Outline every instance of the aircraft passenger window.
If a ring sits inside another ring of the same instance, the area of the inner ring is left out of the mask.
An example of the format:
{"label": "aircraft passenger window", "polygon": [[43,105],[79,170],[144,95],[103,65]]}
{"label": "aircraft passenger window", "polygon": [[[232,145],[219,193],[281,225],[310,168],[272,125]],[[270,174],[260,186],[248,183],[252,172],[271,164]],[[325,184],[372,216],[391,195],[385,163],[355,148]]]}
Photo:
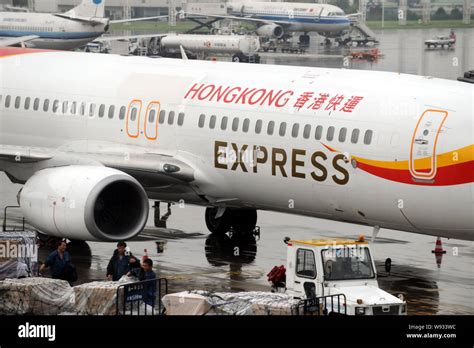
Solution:
{"label": "aircraft passenger window", "polygon": [[7,95],[5,101],[5,107],[8,108],[10,107],[11,100],[11,96],[9,95]]}
{"label": "aircraft passenger window", "polygon": [[21,97],[19,96],[17,96],[15,100],[15,107],[17,110],[20,106],[21,102]]}
{"label": "aircraft passenger window", "polygon": [[236,116],[233,120],[232,125],[232,129],[234,132],[238,130],[239,120]]}
{"label": "aircraft passenger window", "polygon": [[75,115],[76,113],[76,108],[77,104],[75,101],[71,103],[71,115]]}
{"label": "aircraft passenger window", "polygon": [[300,124],[297,123],[293,124],[292,131],[292,137],[296,138],[297,136],[298,138],[299,130],[299,125]]}
{"label": "aircraft passenger window", "polygon": [[262,120],[257,120],[256,123],[255,128],[255,132],[256,134],[260,134],[261,133],[262,125]]}
{"label": "aircraft passenger window", "polygon": [[105,112],[105,105],[103,104],[101,104],[99,108],[99,113],[98,115],[101,119],[104,116]]}
{"label": "aircraft passenger window", "polygon": [[69,102],[65,101],[63,103],[62,109],[62,113],[65,114],[67,113],[68,109],[68,103]]}
{"label": "aircraft passenger window", "polygon": [[174,120],[175,113],[174,111],[170,111],[168,117],[168,124],[171,125],[173,124]]}
{"label": "aircraft passenger window", "polygon": [[303,135],[304,138],[307,139],[310,137],[311,127],[311,126],[312,125],[306,124],[304,128]]}
{"label": "aircraft passenger window", "polygon": [[56,113],[59,107],[59,100],[55,100],[53,101],[52,112],[55,113]]}
{"label": "aircraft passenger window", "polygon": [[227,116],[224,116],[221,121],[221,128],[222,130],[226,130],[227,126],[228,118]]}
{"label": "aircraft passenger window", "polygon": [[165,110],[161,110],[160,112],[159,119],[159,123],[162,124],[165,122],[165,118],[166,112]]}
{"label": "aircraft passenger window", "polygon": [[249,129],[250,124],[250,120],[247,118],[245,118],[243,122],[243,126],[242,128],[243,132],[247,133]]}
{"label": "aircraft passenger window", "polygon": [[320,140],[322,138],[323,128],[323,127],[319,125],[319,126],[316,127],[315,134],[315,138],[316,140]]}
{"label": "aircraft passenger window", "polygon": [[48,111],[49,107],[49,101],[50,103],[49,99],[45,99],[44,102],[43,107],[43,111],[46,112]]}
{"label": "aircraft passenger window", "polygon": [[364,139],[364,144],[368,145],[372,142],[373,132],[372,130],[368,130],[365,132]]}
{"label": "aircraft passenger window", "polygon": [[[30,99],[30,97],[26,97],[25,100],[24,104],[24,108],[25,110],[29,110],[30,106],[31,97]],[[0,98],[1,100],[1,96]]]}
{"label": "aircraft passenger window", "polygon": [[205,119],[205,114],[201,114],[199,118],[198,125],[199,128],[203,128],[204,127]]}
{"label": "aircraft passenger window", "polygon": [[274,121],[270,121],[268,124],[267,129],[267,134],[269,135],[273,135],[274,131],[274,127],[275,123]]}
{"label": "aircraft passenger window", "polygon": [[351,138],[351,142],[355,144],[358,142],[359,135],[360,131],[359,129],[354,129],[352,132]]}
{"label": "aircraft passenger window", "polygon": [[312,250],[304,249],[298,249],[296,257],[296,273],[299,277],[312,278],[314,279],[316,276],[316,267],[314,254]]}
{"label": "aircraft passenger window", "polygon": [[286,132],[286,126],[287,126],[286,122],[282,122],[280,125],[279,130],[279,135],[281,136],[285,136]]}
{"label": "aircraft passenger window", "polygon": [[347,132],[347,128],[343,127],[344,128],[341,128],[339,132],[339,136],[338,138],[339,142],[344,142],[346,139]]}
{"label": "aircraft passenger window", "polygon": [[84,102],[81,102],[79,112],[81,116],[84,116],[85,114],[85,108],[86,106]]}
{"label": "aircraft passenger window", "polygon": [[177,122],[178,126],[182,126],[184,123],[184,118],[185,114],[182,112],[178,114],[178,120]]}
{"label": "aircraft passenger window", "polygon": [[35,98],[33,106],[33,108],[36,112],[39,108],[40,100],[39,98]]}
{"label": "aircraft passenger window", "polygon": [[327,131],[326,138],[328,141],[332,141],[334,139],[334,135],[335,129],[333,126],[330,126]]}
{"label": "aircraft passenger window", "polygon": [[137,108],[135,107],[134,106],[131,110],[130,120],[133,121],[135,121],[137,118]]}
{"label": "aircraft passenger window", "polygon": [[114,117],[115,107],[116,106],[112,105],[109,107],[108,114],[108,118],[111,119]]}
{"label": "aircraft passenger window", "polygon": [[95,113],[95,104],[91,103],[93,104],[90,104],[89,111],[89,117],[93,117]]}
{"label": "aircraft passenger window", "polygon": [[151,109],[149,113],[148,120],[149,123],[153,123],[155,120],[156,115],[156,111],[155,109]]}
{"label": "aircraft passenger window", "polygon": [[126,106],[122,106],[120,109],[119,114],[119,119],[122,120],[125,118],[126,110]]}
{"label": "aircraft passenger window", "polygon": [[209,122],[209,127],[210,129],[214,129],[216,124],[216,116],[214,115],[212,115]]}

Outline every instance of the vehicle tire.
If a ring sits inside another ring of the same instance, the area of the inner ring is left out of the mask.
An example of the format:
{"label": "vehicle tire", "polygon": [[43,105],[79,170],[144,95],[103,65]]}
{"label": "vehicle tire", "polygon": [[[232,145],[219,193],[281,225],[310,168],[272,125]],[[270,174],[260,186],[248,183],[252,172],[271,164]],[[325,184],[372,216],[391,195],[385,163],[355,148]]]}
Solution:
{"label": "vehicle tire", "polygon": [[230,210],[226,209],[223,215],[219,218],[215,218],[216,215],[219,208],[213,207],[211,208],[206,208],[205,215],[205,219],[206,225],[208,229],[211,233],[220,234],[224,234],[229,231],[232,225],[232,216]]}
{"label": "vehicle tire", "polygon": [[299,43],[305,45],[309,45],[310,43],[310,36],[308,35],[300,35],[299,39]]}
{"label": "vehicle tire", "polygon": [[233,54],[232,61],[238,63],[241,61],[241,57],[237,54],[235,54],[234,56]]}
{"label": "vehicle tire", "polygon": [[255,229],[257,221],[257,214],[256,210],[252,209],[237,209],[235,210],[231,210],[232,220],[232,226],[237,233],[250,233]]}

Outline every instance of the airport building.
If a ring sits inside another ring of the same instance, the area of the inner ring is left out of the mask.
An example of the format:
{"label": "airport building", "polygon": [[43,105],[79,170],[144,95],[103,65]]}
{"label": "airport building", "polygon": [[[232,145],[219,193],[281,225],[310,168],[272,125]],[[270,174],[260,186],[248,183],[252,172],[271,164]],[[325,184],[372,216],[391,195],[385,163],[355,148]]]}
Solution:
{"label": "airport building", "polygon": [[[187,0],[106,0],[106,15],[114,19],[118,19],[130,17],[132,18],[136,17],[160,15],[167,14],[169,6],[180,7]],[[0,5],[3,5],[28,8],[32,11],[37,12],[64,12],[79,4],[81,0],[0,0]],[[212,0],[207,0],[204,2],[217,2]],[[198,2],[198,0],[193,0],[193,2]]]}

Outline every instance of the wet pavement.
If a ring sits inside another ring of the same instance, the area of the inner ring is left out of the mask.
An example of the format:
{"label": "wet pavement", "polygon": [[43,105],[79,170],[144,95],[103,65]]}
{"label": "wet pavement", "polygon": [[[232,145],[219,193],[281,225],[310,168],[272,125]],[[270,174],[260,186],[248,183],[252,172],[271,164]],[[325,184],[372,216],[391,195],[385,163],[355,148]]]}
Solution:
{"label": "wet pavement", "polygon": [[[323,37],[316,35],[311,35],[311,43],[305,54],[277,53],[261,53],[261,62],[268,64],[320,67],[369,70],[388,71],[436,77],[450,79],[457,79],[466,71],[474,69],[474,28],[460,28],[454,29],[456,36],[456,44],[451,48],[436,48],[427,49],[424,44],[425,40],[431,39],[437,35],[448,36],[450,29],[407,29],[373,30],[380,44],[369,47],[327,47],[323,45]],[[376,47],[382,56],[375,61],[348,58],[351,52],[368,51]],[[127,54],[127,43],[121,42],[112,42],[113,53]],[[112,32],[113,37],[129,34],[122,31]],[[289,41],[295,43],[299,40],[297,34]],[[148,34],[153,33],[148,31],[140,31],[132,34]],[[230,60],[230,57],[218,57],[218,60]]]}
{"label": "wet pavement", "polygon": [[[209,235],[204,222],[204,208],[188,205],[183,208],[173,205],[171,217],[167,221],[167,228],[153,228],[151,211],[149,226],[136,241],[128,242],[133,254],[141,258],[146,248],[148,256],[154,261],[154,268],[158,275],[169,279],[171,292],[193,289],[202,289],[220,291],[270,291],[266,276],[273,266],[286,264],[286,245],[282,242],[285,236],[301,239],[328,237],[343,237],[356,238],[363,233],[369,240],[373,230],[368,227],[273,212],[259,211],[258,221],[261,231],[260,239],[248,238],[243,239],[223,237],[217,238]],[[443,246],[446,251],[438,267],[435,256],[431,251],[435,246],[435,237],[382,229],[372,247],[378,273],[380,287],[393,294],[403,293],[408,301],[408,315],[429,314],[474,314],[474,242],[443,239]],[[105,279],[106,267],[115,247],[115,243],[90,242],[73,242],[68,246],[73,260],[78,269],[79,283]],[[0,174],[0,196],[2,205],[15,203],[15,196],[19,187],[9,183],[5,176]],[[392,272],[387,273],[384,266],[386,258],[392,258]],[[50,250],[43,247],[40,251],[40,260],[44,260]],[[13,222],[18,215],[12,211],[9,221]]]}
{"label": "wet pavement", "polygon": [[[456,43],[453,48],[436,48],[427,49],[423,42],[438,35],[449,36],[449,29],[412,29],[390,30],[374,30],[379,44],[372,47],[352,47],[348,48],[323,46],[321,37],[315,36],[311,37],[311,45],[308,51],[309,55],[316,54],[321,55],[317,58],[308,57],[297,55],[279,57],[277,53],[274,58],[266,54],[262,62],[270,64],[302,65],[307,66],[335,68],[386,71],[428,76],[450,79],[457,79],[466,71],[474,69],[474,28],[467,28],[463,29],[455,29],[456,37]],[[362,59],[350,59],[346,58],[351,52],[368,51],[376,47],[382,56],[374,61]]]}
{"label": "wet pavement", "polygon": [[[136,240],[128,243],[135,256],[142,257],[145,249],[154,262],[157,275],[170,279],[170,290],[203,289],[221,291],[270,291],[266,276],[272,267],[286,263],[286,247],[282,240],[286,236],[300,239],[326,237],[356,237],[362,233],[369,239],[373,230],[367,227],[312,218],[269,212],[259,212],[258,221],[261,231],[260,239],[217,237],[210,236],[204,223],[204,208],[188,205],[183,208],[173,205],[171,216],[168,220],[167,229],[153,227],[150,217],[149,228]],[[408,301],[408,314],[474,314],[474,242],[442,239],[446,251],[439,265],[431,251],[435,246],[435,237],[382,229],[372,247],[378,273],[380,287],[393,294],[403,293]],[[343,58],[350,50],[338,48],[326,48],[320,45],[321,39],[313,36],[310,53],[318,59],[301,56],[267,56],[262,60],[267,63],[374,70],[382,70],[425,75],[455,79],[465,71],[474,68],[474,29],[456,29],[458,42],[454,49],[426,50],[423,45],[424,40],[438,34],[448,34],[447,30],[442,29],[375,31],[380,42],[379,49],[384,56],[376,61],[347,60]],[[106,267],[115,247],[115,243],[85,242],[73,242],[68,246],[74,262],[78,268],[79,283],[105,279]],[[10,184],[5,175],[0,174],[0,202],[2,206],[9,204],[15,205],[19,186]],[[392,259],[392,268],[390,274],[385,271],[384,263],[387,257]],[[41,248],[39,258],[43,261],[50,249]]]}

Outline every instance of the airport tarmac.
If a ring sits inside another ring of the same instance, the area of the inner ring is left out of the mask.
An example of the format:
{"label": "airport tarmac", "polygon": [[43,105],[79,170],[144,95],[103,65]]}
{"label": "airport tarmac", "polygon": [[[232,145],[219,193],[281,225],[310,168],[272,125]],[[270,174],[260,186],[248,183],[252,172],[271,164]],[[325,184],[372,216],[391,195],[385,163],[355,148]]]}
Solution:
{"label": "airport tarmac", "polygon": [[[220,291],[270,291],[266,276],[273,266],[286,264],[286,245],[282,242],[285,236],[301,239],[328,237],[343,237],[356,238],[363,233],[369,240],[372,232],[368,227],[292,215],[260,211],[257,220],[261,230],[261,239],[231,240],[209,236],[204,221],[204,208],[188,205],[181,207],[174,205],[166,229],[151,228],[153,212],[150,212],[149,228],[136,240],[128,243],[133,254],[141,258],[145,249],[155,263],[155,270],[159,277],[169,278],[171,292],[192,289],[202,289]],[[408,315],[430,314],[474,314],[474,242],[443,239],[443,246],[447,253],[442,256],[442,261],[439,268],[431,251],[435,246],[435,237],[382,229],[372,247],[378,272],[380,288],[394,294],[404,293],[408,303]],[[115,248],[115,243],[91,242],[74,242],[68,246],[73,260],[78,269],[79,283],[105,279],[106,266]],[[4,174],[0,175],[0,199],[2,206],[15,203],[18,186],[10,184]],[[389,275],[384,268],[384,261],[389,257],[392,261],[392,269]],[[40,251],[40,260],[44,260],[50,250],[44,247]]]}
{"label": "airport tarmac", "polygon": [[[274,265],[286,264],[286,247],[282,240],[286,236],[300,239],[326,237],[356,237],[362,233],[369,239],[373,231],[367,227],[298,216],[260,211],[258,223],[261,229],[260,240],[231,241],[210,236],[204,223],[204,208],[186,205],[182,208],[173,205],[173,213],[168,221],[168,229],[152,229],[152,211],[150,215],[149,227],[138,240],[129,242],[132,252],[140,258],[146,249],[154,261],[157,274],[170,280],[170,290],[201,289],[223,291],[270,290],[266,275]],[[408,300],[408,313],[412,315],[427,314],[474,314],[474,242],[443,239],[443,245],[447,253],[443,255],[439,268],[432,252],[435,246],[435,237],[382,229],[372,247],[379,274],[379,285],[385,290],[393,294],[403,293]],[[474,68],[474,29],[456,29],[457,41],[454,49],[425,50],[423,41],[435,35],[449,33],[446,29],[412,30],[399,30],[375,31],[381,44],[377,46],[384,57],[376,61],[349,60],[347,67],[343,57],[350,50],[335,47],[325,48],[318,44],[322,39],[313,36],[308,56],[280,54],[262,56],[262,62],[293,65],[392,71],[454,79],[461,76],[463,72]],[[115,243],[88,242],[84,243],[73,242],[69,247],[74,262],[78,268],[79,283],[104,279],[108,261],[115,248]],[[8,204],[15,205],[19,186],[10,183],[4,174],[0,174],[0,202],[2,207]],[[389,275],[384,269],[385,258],[392,258],[392,269]],[[45,248],[40,251],[40,259],[44,260],[49,250]]]}
{"label": "airport tarmac", "polygon": [[[311,36],[311,43],[305,54],[275,53],[261,53],[261,63],[283,65],[305,66],[385,71],[389,71],[451,79],[457,79],[466,71],[474,69],[474,28],[462,28],[454,29],[457,39],[455,46],[451,49],[427,49],[423,42],[438,35],[448,36],[450,29],[427,29],[373,30],[380,43],[372,47],[326,47],[322,45],[324,38],[315,34]],[[375,61],[345,58],[352,52],[371,49],[377,47],[383,56]],[[122,42],[112,42],[112,53],[127,53],[127,44]],[[114,36],[137,34],[150,34],[149,30],[130,33],[118,31],[110,33]],[[297,35],[291,40],[297,42]]]}

